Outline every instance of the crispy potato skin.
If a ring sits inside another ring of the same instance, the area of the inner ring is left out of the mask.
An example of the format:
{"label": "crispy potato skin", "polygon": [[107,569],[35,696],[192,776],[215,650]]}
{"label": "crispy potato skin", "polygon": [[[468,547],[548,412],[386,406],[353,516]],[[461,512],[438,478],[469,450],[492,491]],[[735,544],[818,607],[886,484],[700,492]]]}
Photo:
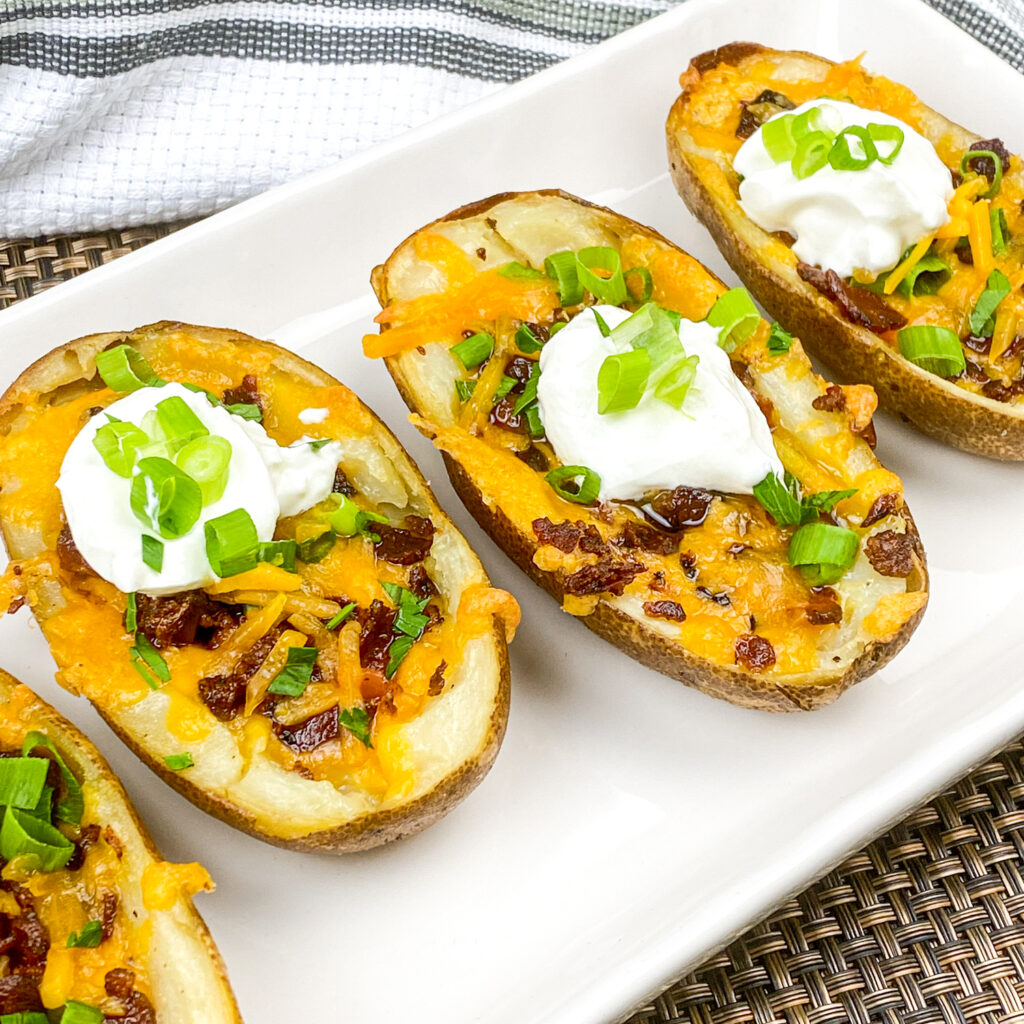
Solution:
{"label": "crispy potato skin", "polygon": [[[693,654],[602,599],[590,615],[579,617],[587,627],[639,662],[707,694],[746,708],[775,712],[815,710],[834,701],[850,686],[880,669],[906,644],[925,612],[925,604],[889,640],[872,642],[841,674],[819,673],[820,678],[790,686],[736,666],[722,666]],[[520,531],[499,508],[489,504],[478,485],[456,460],[445,452],[441,453],[452,485],[472,516],[521,570],[559,602],[566,596],[556,573],[539,569],[533,560],[538,548],[535,538]],[[461,207],[420,230],[428,230],[435,224],[477,216],[508,200],[538,195],[557,196],[587,207],[629,229],[672,245],[657,231],[558,189],[526,193],[503,193]],[[405,403],[415,415],[425,412],[401,367],[399,358],[389,356],[385,361]],[[928,581],[924,551],[919,535],[907,508],[908,529],[921,564],[913,589],[927,591]],[[370,279],[382,307],[389,301],[387,263],[375,268]]]}
{"label": "crispy potato skin", "polygon": [[[684,127],[683,109],[703,74],[721,65],[741,66],[745,60],[781,54],[761,44],[738,42],[695,56],[683,78],[683,90],[671,108],[666,125],[669,163],[675,186],[690,210],[712,234],[720,251],[748,289],[769,313],[800,337],[806,349],[847,382],[868,382],[875,388],[882,406],[928,435],[965,451],[1007,461],[1024,461],[1024,407],[1009,405],[965,390],[914,365],[874,333],[844,320],[833,304],[798,276],[795,265],[772,259],[764,249],[769,236],[739,211],[726,210],[699,175],[691,159],[697,148]],[[935,138],[956,132],[970,142],[980,138],[922,104],[929,136]],[[826,68],[834,62],[798,50],[791,55]],[[725,168],[729,161],[719,153],[716,160]]]}
{"label": "crispy potato skin", "polygon": [[[106,707],[94,701],[94,706],[114,732],[147,766],[194,805],[239,830],[271,844],[294,850],[339,854],[364,850],[412,835],[443,817],[478,785],[492,765],[504,735],[510,700],[510,675],[504,622],[495,616],[488,637],[496,653],[499,676],[487,731],[475,754],[451,772],[430,791],[417,798],[388,809],[364,814],[338,825],[297,836],[279,834],[222,794],[212,792],[192,782],[187,773],[173,771]],[[331,386],[339,384],[332,376],[286,349],[235,331],[166,321],[139,328],[134,332],[113,332],[86,336],[60,346],[30,365],[0,398],[0,425],[8,421],[26,396],[45,395],[63,386],[95,377],[95,354],[112,345],[144,336],[157,345],[162,332],[183,330],[211,345],[240,346],[239,362],[244,361],[242,346],[255,344],[274,351],[275,367],[314,385]],[[414,462],[408,457],[397,438],[370,409],[374,422],[374,437],[386,450],[410,489],[428,505],[433,521],[454,529]],[[30,553],[20,547],[8,524],[0,518],[0,526],[9,556],[16,560]],[[41,601],[32,610],[42,623],[51,610]],[[280,821],[287,822],[289,808],[280,807]]]}
{"label": "crispy potato skin", "polygon": [[[9,703],[16,688],[30,696],[21,715],[28,728],[41,730],[54,741],[78,777],[94,789],[96,802],[119,809],[118,838],[135,861],[153,862],[163,859],[120,782],[96,747],[76,727],[7,672],[0,668],[0,703]],[[161,1020],[182,1024],[243,1024],[220,955],[204,922],[189,898],[181,895],[172,911],[151,913],[172,913],[194,936],[198,959],[190,965],[189,973],[216,987],[225,1010],[206,1003],[199,1017],[184,1004],[167,1000],[155,1007]],[[162,970],[159,958],[155,957],[148,966],[151,976]]]}

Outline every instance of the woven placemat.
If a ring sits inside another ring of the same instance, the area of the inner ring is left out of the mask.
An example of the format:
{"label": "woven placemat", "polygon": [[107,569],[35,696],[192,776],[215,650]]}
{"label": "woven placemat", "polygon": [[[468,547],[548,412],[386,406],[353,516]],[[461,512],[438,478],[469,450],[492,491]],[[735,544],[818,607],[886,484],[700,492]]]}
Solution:
{"label": "woven placemat", "polygon": [[[1024,1024],[1024,747],[1018,741],[805,891],[632,1016],[627,1024],[836,1024],[880,1021],[886,1024]],[[79,236],[0,242],[0,309],[162,237],[182,225],[167,225]]]}

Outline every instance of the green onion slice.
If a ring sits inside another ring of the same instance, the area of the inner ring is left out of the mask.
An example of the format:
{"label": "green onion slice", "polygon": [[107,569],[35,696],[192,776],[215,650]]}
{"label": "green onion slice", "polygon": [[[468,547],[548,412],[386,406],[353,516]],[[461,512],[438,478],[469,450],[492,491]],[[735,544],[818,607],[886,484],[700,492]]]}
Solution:
{"label": "green onion slice", "polygon": [[719,345],[727,352],[731,352],[754,332],[760,322],[760,315],[748,292],[743,287],[735,287],[719,296],[706,318],[707,322],[719,330]]}
{"label": "green onion slice", "polygon": [[102,922],[98,920],[89,920],[79,932],[71,931],[66,941],[66,948],[97,948],[102,940]]}
{"label": "green onion slice", "polygon": [[315,564],[321,561],[331,552],[338,536],[331,528],[316,536],[301,542],[297,545],[297,555],[300,560],[308,564]]}
{"label": "green onion slice", "polygon": [[646,349],[650,356],[652,373],[658,374],[676,363],[684,354],[679,336],[678,320],[654,303],[648,303],[641,307],[611,332],[611,341],[619,348],[626,344],[635,349]]}
{"label": "green onion slice", "polygon": [[522,394],[520,395],[513,408],[513,414],[518,415],[535,402],[537,401],[537,394],[541,372],[540,367],[538,362],[534,362],[531,366],[530,373]]}
{"label": "green onion slice", "polygon": [[224,407],[230,414],[237,416],[243,419],[258,422],[262,422],[262,411],[259,405],[252,403],[235,403]]}
{"label": "green onion slice", "polygon": [[158,402],[156,406],[157,417],[164,436],[168,438],[183,438],[202,437],[209,434],[209,430],[195,412],[181,396],[172,396]]}
{"label": "green onion slice", "polygon": [[143,663],[160,681],[165,682],[170,681],[170,672],[163,657],[144,634],[138,632],[135,637],[135,646],[129,650],[133,658]]}
{"label": "green onion slice", "polygon": [[799,483],[787,473],[783,480],[770,471],[766,477],[753,487],[753,494],[758,501],[772,516],[780,526],[789,526],[798,525],[802,519],[801,501],[798,492]]}
{"label": "green onion slice", "polygon": [[956,376],[965,370],[966,362],[961,343],[957,335],[950,329],[934,325],[912,325],[899,330],[897,337],[898,345],[902,355],[911,362],[929,372],[945,378]]}
{"label": "green onion slice", "polygon": [[265,563],[280,567],[290,572],[296,571],[296,559],[298,551],[298,544],[293,538],[279,541],[260,542],[257,552],[257,560],[261,563]]}
{"label": "green onion slice", "polygon": [[[869,123],[866,130],[875,146],[876,158],[885,165],[891,165],[901,150],[905,140],[905,133],[899,126],[874,123]],[[879,143],[884,144],[880,149]]]}
{"label": "green onion slice", "polygon": [[813,131],[804,136],[797,142],[791,162],[792,172],[797,179],[804,179],[812,175],[825,166],[830,160],[830,155],[833,145],[832,137],[821,131]]}
{"label": "green onion slice", "polygon": [[1009,294],[1011,288],[1009,280],[1002,271],[995,269],[990,274],[987,280],[985,288],[978,300],[974,309],[969,318],[969,323],[972,333],[976,336],[990,337],[994,329],[993,317],[998,304]]}
{"label": "green onion slice", "polygon": [[542,343],[537,337],[528,325],[524,323],[517,330],[515,336],[515,342],[520,351],[527,354],[533,353],[539,351],[542,347]]}
{"label": "green onion slice", "polygon": [[125,625],[126,632],[133,633],[137,630],[137,597],[135,592],[127,593],[126,602]]}
{"label": "green onion slice", "polygon": [[345,605],[330,619],[325,624],[325,628],[330,631],[338,628],[352,613],[356,607],[355,602],[350,602]]}
{"label": "green onion slice", "polygon": [[567,321],[557,321],[553,323],[549,329],[549,339],[552,337],[565,327],[567,326]]}
{"label": "green onion slice", "polygon": [[779,323],[773,322],[770,327],[770,330],[766,345],[768,351],[775,355],[780,355],[788,352],[794,340],[793,336],[783,329]]}
{"label": "green onion slice", "polygon": [[76,847],[54,826],[23,811],[7,806],[0,829],[0,855],[9,860],[22,856],[34,859],[42,871],[55,871],[66,865]]}
{"label": "green onion slice", "polygon": [[199,485],[204,506],[212,504],[222,497],[228,481],[232,447],[228,440],[219,436],[200,436],[188,442],[176,455],[174,459],[175,464]]}
{"label": "green onion slice", "polygon": [[[854,125],[843,128],[836,136],[827,155],[828,162],[833,169],[855,171],[865,169],[878,158],[878,153],[868,129]],[[860,156],[854,154],[850,141],[851,137],[858,141],[862,152]]]}
{"label": "green onion slice", "polygon": [[288,648],[286,664],[269,685],[268,692],[286,696],[301,696],[310,682],[318,653],[316,647],[301,647],[293,646]]}
{"label": "green onion slice", "polygon": [[791,160],[796,148],[796,140],[793,133],[794,114],[784,114],[773,117],[761,126],[761,139],[767,153],[776,164]]}
{"label": "green onion slice", "polygon": [[476,380],[468,380],[456,379],[455,384],[456,391],[460,402],[463,403],[469,400],[475,390]]}
{"label": "green onion slice", "polygon": [[256,567],[259,542],[258,531],[249,513],[244,509],[238,508],[206,522],[204,526],[207,558],[212,569],[221,578],[247,571]]}
{"label": "green onion slice", "polygon": [[[577,271],[579,282],[597,298],[603,302],[618,306],[630,299],[623,273],[620,252],[606,245],[581,248],[577,254]],[[596,274],[598,270],[606,272],[607,277]]]}
{"label": "green onion slice", "polygon": [[952,271],[949,265],[938,256],[926,254],[911,269],[897,287],[897,291],[909,298],[912,295],[928,295],[935,294],[952,276]]}
{"label": "green onion slice", "polygon": [[[599,475],[588,467],[580,466],[560,466],[546,473],[545,479],[556,493],[565,500],[582,505],[590,505],[596,502],[600,489],[601,480]],[[566,483],[576,483],[576,490],[566,488]]]}
{"label": "green onion slice", "polygon": [[144,526],[156,529],[164,539],[178,538],[189,532],[199,519],[203,505],[202,492],[198,483],[167,459],[160,457],[146,457],[137,463],[137,472],[132,482],[130,502],[133,513]]}
{"label": "green onion slice", "polygon": [[75,775],[68,766],[59,750],[50,738],[40,731],[31,731],[25,737],[22,747],[22,756],[34,756],[39,759],[40,755],[33,755],[33,751],[41,747],[48,751],[47,759],[55,762],[60,771],[62,780],[61,787],[61,795],[54,810],[54,816],[59,820],[72,824],[79,824],[84,813],[84,799],[80,783]]}
{"label": "green onion slice", "polygon": [[414,638],[402,635],[394,638],[388,649],[389,657],[388,663],[385,669],[385,678],[391,679],[415,642]]}
{"label": "green onion slice", "polygon": [[164,761],[167,767],[174,771],[180,771],[188,768],[194,766],[194,760],[193,756],[189,751],[165,756]]}
{"label": "green onion slice", "polygon": [[50,1019],[46,1013],[38,1011],[21,1011],[13,1013],[0,1015],[0,1024],[50,1024]]}
{"label": "green onion slice", "polygon": [[350,537],[360,533],[367,534],[372,533],[372,524],[376,522],[386,523],[390,521],[382,514],[367,511],[362,509],[350,498],[344,495],[334,495],[338,507],[328,516],[328,521],[333,531],[340,536]]}
{"label": "green onion slice", "polygon": [[471,369],[479,365],[492,355],[494,348],[494,338],[486,332],[479,332],[474,334],[453,346],[450,350],[463,364],[466,369]]}
{"label": "green onion slice", "polygon": [[653,279],[648,269],[644,267],[634,267],[623,271],[623,276],[626,281],[627,289],[629,285],[629,278],[634,275],[640,277],[641,287],[641,292],[639,297],[630,295],[636,302],[642,305],[650,301],[653,293]]}
{"label": "green onion slice", "polygon": [[651,356],[646,348],[640,348],[607,356],[600,366],[598,376],[598,413],[604,414],[632,409],[638,405],[644,393],[651,372]]}
{"label": "green onion slice", "polygon": [[63,1011],[59,1024],[101,1024],[106,1019],[102,1011],[87,1004],[72,1000],[68,1000]]}
{"label": "green onion slice", "polygon": [[506,375],[503,375],[492,397],[492,404],[496,404],[508,395],[518,382],[517,379]]}
{"label": "green onion slice", "polygon": [[579,279],[578,264],[576,254],[570,251],[563,251],[550,254],[545,260],[544,266],[548,277],[556,281],[559,291],[561,307],[567,307],[576,306],[582,302],[584,297],[584,289]]}
{"label": "green onion slice", "polygon": [[150,568],[157,572],[162,571],[164,556],[164,546],[163,541],[144,533],[141,538],[141,555],[143,563]]}
{"label": "green onion slice", "polygon": [[371,721],[368,712],[362,707],[355,706],[350,708],[339,710],[339,724],[352,734],[367,747],[373,747],[370,737]]}
{"label": "green onion slice", "polygon": [[519,262],[513,261],[502,265],[497,271],[499,275],[508,279],[528,279],[532,280],[545,278],[546,275],[542,272]]}
{"label": "green onion slice", "polygon": [[993,182],[985,192],[979,194],[979,199],[994,198],[1000,192],[1004,170],[1002,160],[998,154],[991,150],[970,150],[962,156],[960,163],[960,174],[966,174],[970,169],[968,165],[971,161],[980,157],[988,157],[993,161],[994,169]]}
{"label": "green onion slice", "polygon": [[143,430],[133,424],[121,421],[107,422],[97,430],[92,442],[108,469],[125,479],[131,476],[140,448],[149,443],[149,438]]}
{"label": "green onion slice", "polygon": [[695,354],[681,360],[663,376],[656,386],[654,392],[655,396],[680,411],[695,377],[700,358]]}
{"label": "green onion slice", "polygon": [[858,535],[854,531],[827,523],[815,522],[800,527],[791,538],[789,549],[789,563],[798,568],[806,581],[812,586],[825,585],[837,582],[855,561],[859,545]]}
{"label": "green onion slice", "polygon": [[990,211],[990,222],[994,255],[1002,255],[1006,251],[1009,234],[1005,211],[1001,208],[993,207]]}
{"label": "green onion slice", "polygon": [[540,417],[539,407],[535,404],[527,407],[523,412],[531,438],[538,439],[545,437],[545,430]]}
{"label": "green onion slice", "polygon": [[26,810],[32,810],[38,805],[44,789],[49,763],[48,759],[23,756],[19,757],[0,759],[0,804]]}
{"label": "green onion slice", "polygon": [[96,367],[105,384],[113,390],[121,393],[132,392],[146,386],[154,386],[163,383],[142,355],[136,349],[123,344],[96,354]]}

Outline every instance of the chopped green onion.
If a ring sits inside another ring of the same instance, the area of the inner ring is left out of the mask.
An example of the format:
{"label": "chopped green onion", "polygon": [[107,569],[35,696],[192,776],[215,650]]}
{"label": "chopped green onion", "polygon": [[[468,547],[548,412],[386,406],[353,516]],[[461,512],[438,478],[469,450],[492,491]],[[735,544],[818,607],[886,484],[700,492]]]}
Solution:
{"label": "chopped green onion", "polygon": [[463,364],[466,369],[471,369],[481,364],[492,355],[494,348],[494,338],[486,332],[478,332],[453,346],[450,350]]}
{"label": "chopped green onion", "polygon": [[651,358],[647,349],[640,348],[607,356],[600,366],[598,376],[598,413],[604,414],[632,409],[638,405],[644,393],[651,372]]}
{"label": "chopped green onion", "polygon": [[368,748],[373,746],[370,737],[371,721],[368,713],[363,707],[356,706],[339,711],[339,722],[341,726],[351,733]]}
{"label": "chopped green onion", "polygon": [[334,495],[338,507],[329,515],[328,520],[332,529],[337,535],[348,537],[360,534],[375,536],[372,532],[372,523],[389,523],[388,518],[381,514],[367,511],[362,509],[350,498],[344,495]]}
{"label": "chopped green onion", "polygon": [[789,551],[789,563],[798,568],[808,584],[812,586],[826,585],[837,582],[855,561],[859,545],[857,532],[830,524],[816,522],[802,526],[794,534],[790,542]]}
{"label": "chopped green onion", "polygon": [[163,383],[140,353],[130,346],[123,344],[97,354],[95,360],[97,369],[105,384],[113,390],[121,393],[134,391],[146,386],[154,386]]}
{"label": "chopped green onion", "polygon": [[528,325],[524,323],[517,330],[515,336],[515,342],[520,351],[527,354],[539,351],[542,347],[542,343],[537,337]]}
{"label": "chopped green onion", "polygon": [[545,434],[545,430],[541,420],[538,405],[534,404],[529,406],[524,410],[523,415],[526,420],[528,430],[531,437],[535,439],[543,438]]}
{"label": "chopped green onion", "polygon": [[898,346],[902,355],[911,362],[929,372],[945,378],[957,376],[967,367],[961,343],[956,333],[949,329],[934,325],[913,325],[899,330],[897,337]]}
{"label": "chopped green onion", "polygon": [[292,538],[279,541],[260,542],[257,552],[257,561],[280,567],[290,572],[295,572],[298,545]]}
{"label": "chopped green onion", "polygon": [[538,361],[531,365],[530,373],[523,392],[519,397],[513,408],[513,415],[518,415],[537,400],[537,395],[541,371]]}
{"label": "chopped green onion", "polygon": [[476,380],[468,380],[456,379],[455,386],[458,398],[463,403],[469,400],[475,390]]}
{"label": "chopped green onion", "polygon": [[602,337],[609,337],[611,333],[611,330],[603,316],[593,307],[591,311],[600,333]]}
{"label": "chopped green onion", "polygon": [[990,209],[990,221],[994,256],[1005,254],[1009,233],[1005,212],[1002,208],[994,207]]}
{"label": "chopped green onion", "polygon": [[21,809],[30,810],[37,806],[42,795],[50,761],[44,758],[22,756],[0,759],[0,805],[11,806]]}
{"label": "chopped green onion", "polygon": [[193,756],[189,751],[176,754],[168,755],[164,757],[164,761],[167,767],[174,771],[180,771],[191,767],[195,764]]}
{"label": "chopped green onion", "polygon": [[55,871],[65,866],[75,849],[74,845],[54,826],[23,811],[8,806],[4,812],[3,821],[0,827],[0,856],[9,861],[17,857],[29,857],[36,861],[41,871]]}
{"label": "chopped green onion", "polygon": [[315,537],[310,538],[297,544],[297,554],[299,559],[308,564],[315,564],[323,560],[332,551],[337,535],[333,530],[329,529]]}
{"label": "chopped green onion", "polygon": [[988,337],[992,335],[994,328],[994,313],[1000,302],[1009,294],[1011,287],[1009,280],[1002,271],[995,269],[990,274],[987,280],[985,288],[977,302],[974,311],[970,314],[969,323],[972,333],[976,336]]}
{"label": "chopped green onion", "polygon": [[[595,503],[600,490],[600,475],[585,466],[561,466],[551,470],[545,475],[545,480],[559,496],[568,501],[579,504],[588,505]],[[570,490],[564,485],[568,482],[575,483],[579,480],[576,491]]]}
{"label": "chopped green onion", "polygon": [[127,632],[134,633],[137,628],[137,597],[135,592],[131,592],[127,594],[126,601],[125,628]]}
{"label": "chopped green onion", "polygon": [[401,635],[394,638],[389,648],[389,659],[385,671],[385,678],[391,679],[415,642],[414,638]]}
{"label": "chopped green onion", "polygon": [[20,1011],[12,1013],[0,1015],[0,1024],[50,1024],[50,1019],[46,1013],[39,1011]]}
{"label": "chopped green onion", "polygon": [[40,747],[47,749],[51,756],[47,759],[56,762],[62,778],[62,794],[54,810],[54,816],[59,820],[72,824],[79,824],[84,812],[84,799],[80,783],[75,775],[67,765],[61,753],[51,739],[42,732],[32,731],[27,734],[22,744],[22,756],[32,756],[33,751]]}
{"label": "chopped green onion", "polygon": [[144,533],[141,537],[141,555],[143,563],[158,573],[162,570],[164,555],[164,546],[163,541]]}
{"label": "chopped green onion", "polygon": [[969,169],[968,165],[972,160],[982,157],[990,158],[993,162],[994,170],[993,181],[988,190],[979,194],[979,198],[985,199],[994,197],[1000,192],[1004,169],[1002,159],[998,154],[991,150],[970,150],[962,156],[960,163],[960,174],[966,174]]}
{"label": "chopped green onion", "polygon": [[225,406],[226,411],[233,415],[249,421],[262,422],[263,415],[259,405],[252,403],[235,403],[230,405]]}
{"label": "chopped green onion", "polygon": [[751,336],[760,322],[760,315],[748,292],[743,287],[735,287],[719,296],[706,318],[708,324],[719,329],[719,345],[727,352],[731,352],[742,342]]}
{"label": "chopped green onion", "polygon": [[512,261],[498,268],[497,273],[501,276],[510,279],[542,279],[546,276],[543,272],[530,267],[519,262]]}
{"label": "chopped green onion", "polygon": [[798,492],[798,482],[787,473],[784,481],[770,471],[753,489],[754,496],[771,515],[780,526],[789,526],[798,525],[802,518],[801,501]]}
{"label": "chopped green onion", "polygon": [[33,816],[51,823],[53,816],[53,807],[52,807],[54,792],[53,788],[46,784],[43,788],[40,798],[35,807],[29,811]]}
{"label": "chopped green onion", "polygon": [[212,569],[221,578],[231,576],[256,568],[259,543],[258,531],[247,510],[240,508],[205,522],[204,528],[207,558]]}
{"label": "chopped green onion", "polygon": [[766,345],[768,351],[774,355],[779,355],[788,352],[794,340],[793,336],[783,329],[779,323],[773,322],[770,327],[769,336]]}
{"label": "chopped green onion", "polygon": [[517,379],[506,375],[503,375],[492,397],[492,404],[496,404],[508,395],[518,382]]}
{"label": "chopped green onion", "polygon": [[803,136],[797,143],[791,162],[791,166],[794,176],[799,179],[805,179],[824,167],[830,160],[833,144],[832,138],[824,132],[816,131]]}
{"label": "chopped green onion", "polygon": [[132,481],[130,502],[133,513],[144,526],[156,529],[164,539],[178,538],[188,533],[197,522],[202,511],[202,493],[198,483],[167,459],[159,457],[146,457],[137,463],[137,472]]}
{"label": "chopped green onion", "polygon": [[293,646],[288,648],[286,664],[269,685],[268,692],[286,696],[301,696],[310,682],[318,653],[316,647],[301,647]]}
{"label": "chopped green onion", "polygon": [[102,940],[102,922],[98,920],[89,920],[79,932],[72,931],[66,941],[66,948],[96,948]]}
{"label": "chopped green onion", "polygon": [[934,294],[952,277],[952,271],[949,265],[938,256],[925,254],[911,269],[897,287],[897,291],[909,298],[912,295],[929,295]]}
{"label": "chopped green onion", "polygon": [[578,266],[576,254],[570,251],[562,251],[550,254],[545,260],[545,270],[549,278],[556,280],[559,292],[561,307],[575,306],[581,303],[584,297],[584,289],[579,279]]}
{"label": "chopped green onion", "polygon": [[325,624],[325,629],[331,631],[338,628],[352,613],[356,607],[355,602],[350,602],[345,605],[330,619]]}
{"label": "chopped green onion", "polygon": [[663,376],[654,389],[655,397],[667,403],[677,410],[681,410],[689,390],[696,376],[696,372],[701,358],[696,354],[685,358],[679,362]]}
{"label": "chopped green onion", "polygon": [[549,339],[567,326],[567,321],[556,321],[551,326],[549,330]]}
{"label": "chopped green onion", "polygon": [[168,438],[184,438],[203,437],[209,435],[209,430],[198,416],[182,397],[175,395],[158,402],[156,406],[157,418],[163,433]]}
{"label": "chopped green onion", "polygon": [[670,314],[653,303],[647,303],[632,314],[611,332],[610,339],[619,348],[626,344],[635,350],[646,349],[650,356],[652,373],[659,377],[685,355],[679,337],[679,324]]}
{"label": "chopped green onion", "polygon": [[103,1012],[87,1004],[72,1000],[68,1000],[63,1011],[59,1024],[100,1024],[107,1019]]}
{"label": "chopped green onion", "polygon": [[818,132],[834,138],[835,132],[830,129],[826,123],[823,107],[813,107],[800,114],[789,115],[793,118],[792,131],[794,139],[798,142],[810,134]]}
{"label": "chopped green onion", "polygon": [[804,522],[813,521],[808,513],[831,513],[839,502],[849,498],[858,492],[854,489],[824,491],[814,493],[803,498],[801,503],[804,510],[803,515]]}
{"label": "chopped green onion", "polygon": [[174,461],[176,465],[199,485],[204,506],[212,504],[222,497],[227,485],[229,474],[229,466],[232,455],[232,444],[226,439],[219,436],[200,436],[188,442],[176,455]]}
{"label": "chopped green onion", "polygon": [[[827,155],[827,160],[831,167],[837,170],[859,171],[866,168],[878,158],[878,152],[867,129],[855,125],[844,127],[837,135]],[[851,137],[859,140],[863,155],[855,156],[849,141]]]}
{"label": "chopped green onion", "polygon": [[135,637],[135,645],[129,651],[135,661],[143,663],[161,682],[168,682],[170,678],[170,673],[165,661],[162,656],[152,644],[148,637],[141,633],[137,633]]}
{"label": "chopped green onion", "polygon": [[773,117],[761,126],[761,138],[765,149],[772,160],[776,163],[780,163],[791,160],[796,148],[796,140],[793,133],[794,114],[784,114]]}
{"label": "chopped green onion", "polygon": [[641,295],[633,300],[642,305],[650,301],[653,293],[653,280],[648,268],[638,266],[628,269],[623,272],[623,276],[627,283],[627,289],[630,275],[636,275],[640,277],[641,283]]}
{"label": "chopped green onion", "polygon": [[[603,302],[618,306],[630,299],[623,275],[620,252],[609,246],[592,246],[580,249],[577,255],[579,282],[597,298]],[[607,278],[594,272],[598,270],[606,272]]]}
{"label": "chopped green onion", "polygon": [[381,585],[399,611],[394,623],[394,630],[415,639],[420,636],[430,621],[430,617],[423,614],[423,610],[429,602],[429,596],[419,600],[406,588],[399,585],[382,581]]}
{"label": "chopped green onion", "polygon": [[[875,123],[869,123],[866,130],[875,146],[876,158],[885,165],[891,165],[901,150],[905,140],[905,133],[898,125],[886,125]],[[891,143],[893,147],[884,154],[879,148],[878,143]]]}
{"label": "chopped green onion", "polygon": [[126,478],[130,477],[140,448],[149,443],[149,437],[138,427],[133,424],[121,421],[107,422],[97,430],[92,442],[108,469],[120,476]]}

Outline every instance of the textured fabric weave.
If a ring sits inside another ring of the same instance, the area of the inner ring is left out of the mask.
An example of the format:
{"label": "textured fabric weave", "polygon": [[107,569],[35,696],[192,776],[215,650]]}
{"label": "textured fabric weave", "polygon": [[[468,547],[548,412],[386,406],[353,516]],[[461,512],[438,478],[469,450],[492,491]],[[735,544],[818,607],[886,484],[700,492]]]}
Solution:
{"label": "textured fabric weave", "polygon": [[[607,0],[191,0],[0,0],[0,226],[0,238],[118,228],[200,216],[365,148],[572,55],[684,0],[647,0],[642,4]],[[927,0],[1017,68],[1024,71],[1024,7],[1021,0]]]}

